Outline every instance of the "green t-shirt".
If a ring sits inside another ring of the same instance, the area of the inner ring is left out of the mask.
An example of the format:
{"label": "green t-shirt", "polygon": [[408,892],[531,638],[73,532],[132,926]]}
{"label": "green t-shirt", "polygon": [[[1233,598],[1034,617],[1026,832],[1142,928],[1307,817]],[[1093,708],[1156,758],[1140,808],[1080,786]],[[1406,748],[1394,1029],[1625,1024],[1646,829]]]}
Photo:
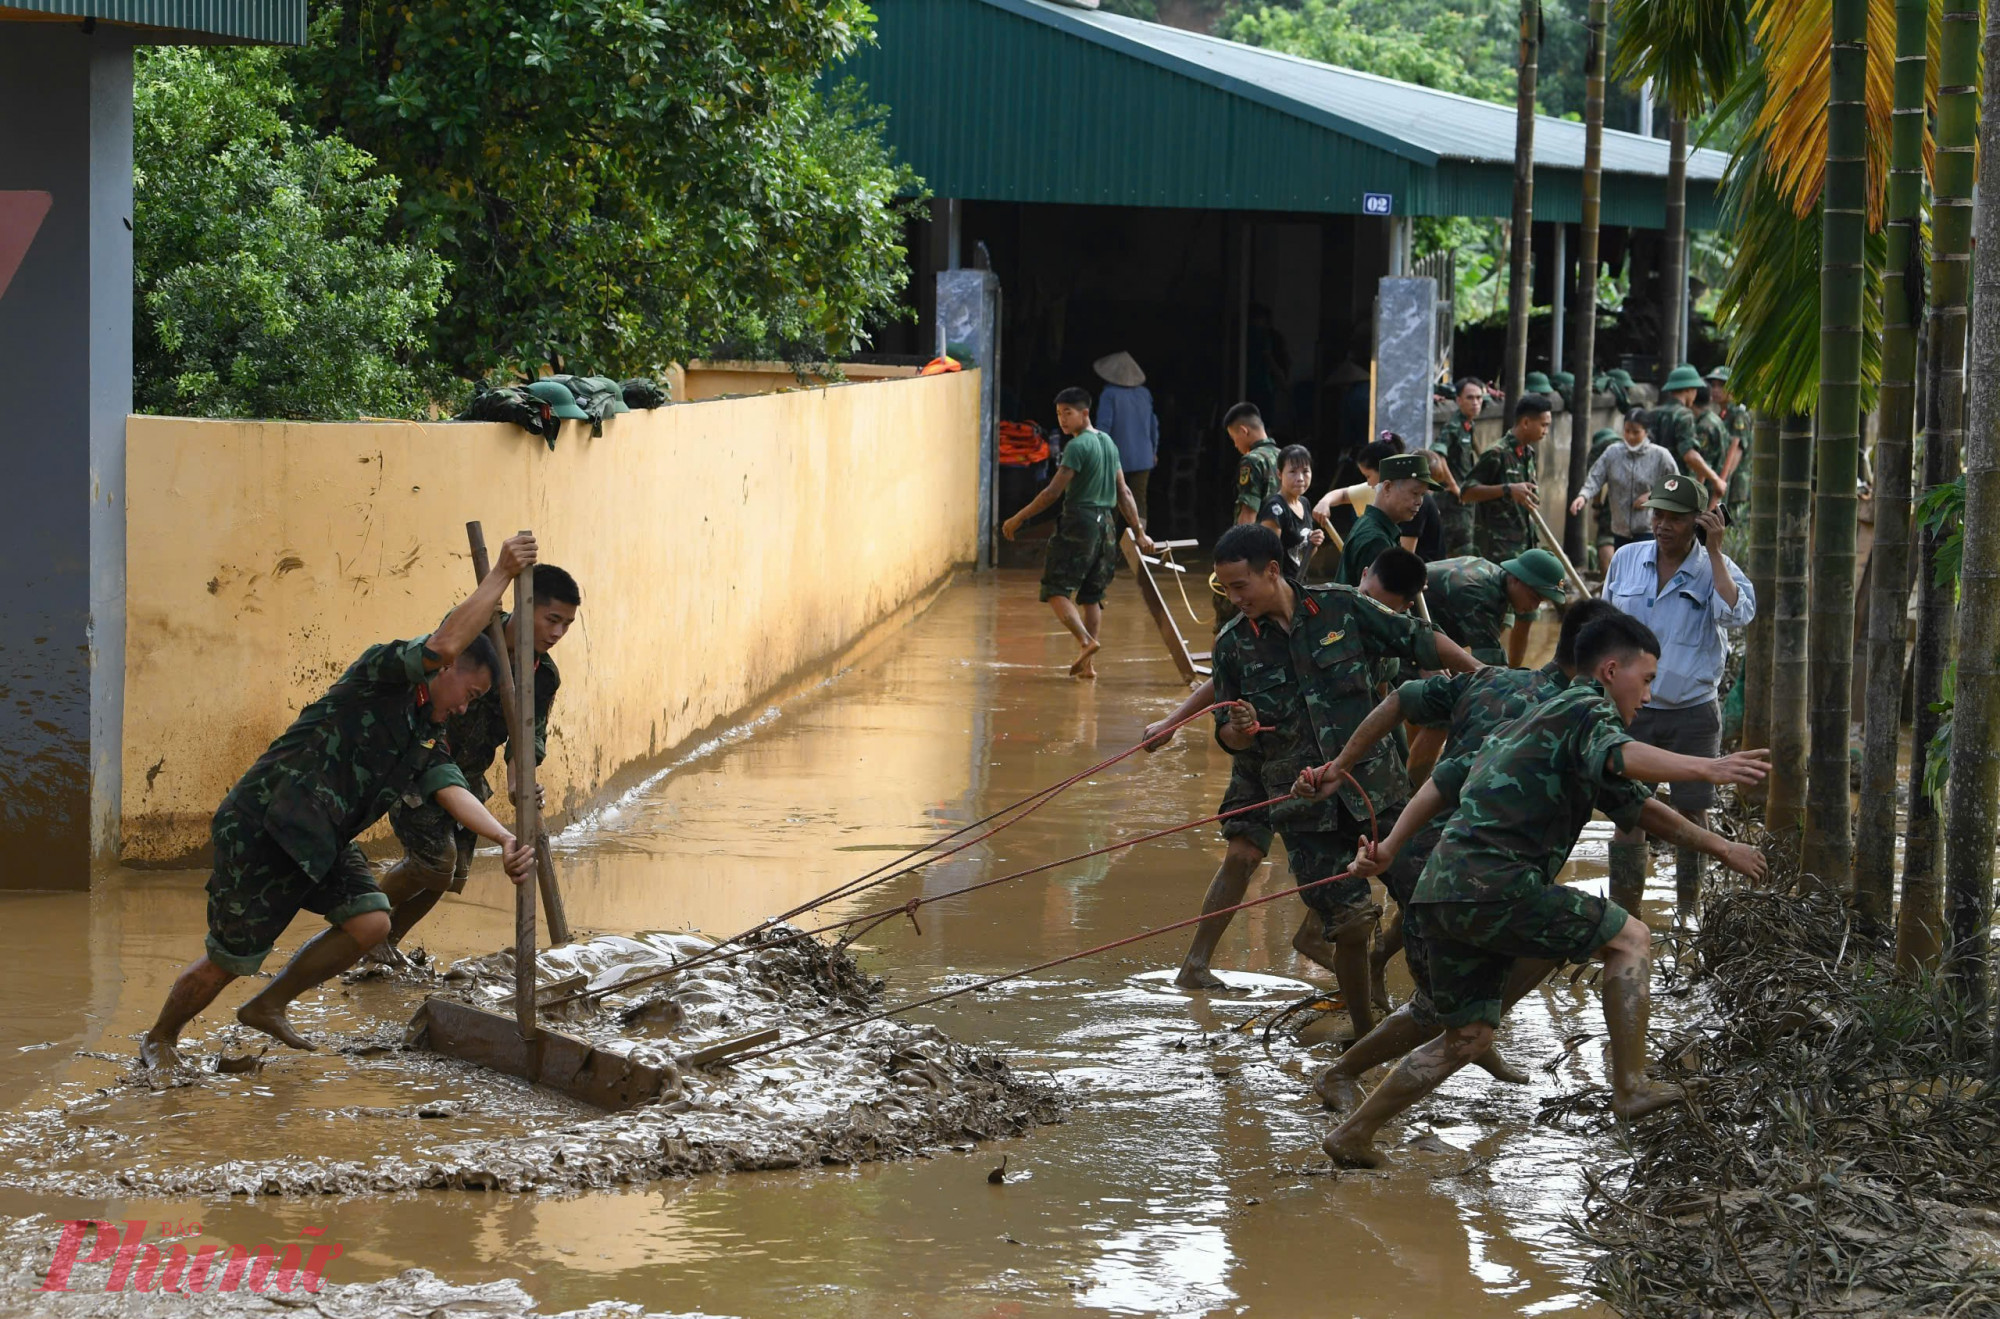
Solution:
{"label": "green t-shirt", "polygon": [[1117,504],[1117,484],[1120,471],[1120,460],[1114,439],[1103,432],[1090,428],[1069,439],[1062,451],[1060,466],[1076,473],[1065,493],[1066,499],[1075,507],[1098,509],[1114,509]]}

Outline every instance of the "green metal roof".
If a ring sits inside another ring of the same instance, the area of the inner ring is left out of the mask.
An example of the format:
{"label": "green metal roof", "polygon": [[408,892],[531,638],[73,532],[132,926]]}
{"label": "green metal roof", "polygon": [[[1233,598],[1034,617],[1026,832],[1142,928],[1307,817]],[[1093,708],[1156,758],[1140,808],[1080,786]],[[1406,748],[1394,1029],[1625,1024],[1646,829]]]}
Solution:
{"label": "green metal roof", "polygon": [[[971,199],[1365,214],[1363,193],[1390,193],[1395,214],[1504,216],[1511,210],[1513,109],[1138,20],[1033,0],[874,0],[878,41],[842,66],[888,108],[887,138],[938,196]],[[1604,135],[1603,223],[1663,227],[1667,143],[1609,130]],[[1535,216],[1556,222],[1580,219],[1583,126],[1543,116],[1536,125]],[[1724,154],[1695,150],[1688,161],[1690,225],[1713,226]]]}
{"label": "green metal roof", "polygon": [[233,39],[254,44],[303,44],[306,33],[306,0],[0,0],[0,19],[9,10],[63,16]]}

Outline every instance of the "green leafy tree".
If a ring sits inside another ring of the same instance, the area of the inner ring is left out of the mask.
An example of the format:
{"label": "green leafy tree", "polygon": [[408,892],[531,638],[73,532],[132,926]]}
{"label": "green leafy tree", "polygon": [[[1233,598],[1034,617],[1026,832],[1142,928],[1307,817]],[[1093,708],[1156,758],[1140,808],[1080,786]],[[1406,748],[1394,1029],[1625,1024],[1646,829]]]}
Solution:
{"label": "green leafy tree", "polygon": [[320,136],[286,121],[295,96],[273,50],[142,47],[136,55],[134,98],[135,403],[142,412],[339,420],[365,414],[416,416],[431,400],[436,381],[422,366],[428,327],[441,299],[444,265],[434,254],[382,237],[398,197],[395,178],[371,174],[372,158],[337,136]]}
{"label": "green leafy tree", "polygon": [[405,181],[399,228],[450,260],[449,295],[434,338],[439,357],[465,376],[558,363],[610,374],[645,371],[731,343],[801,359],[841,356],[895,309],[905,276],[901,238],[918,181],[892,161],[868,112],[850,93],[824,91],[815,80],[867,37],[870,14],[861,0],[572,0],[387,3],[382,0],[325,0],[316,7],[312,41],[292,59],[322,125],[351,137]]}

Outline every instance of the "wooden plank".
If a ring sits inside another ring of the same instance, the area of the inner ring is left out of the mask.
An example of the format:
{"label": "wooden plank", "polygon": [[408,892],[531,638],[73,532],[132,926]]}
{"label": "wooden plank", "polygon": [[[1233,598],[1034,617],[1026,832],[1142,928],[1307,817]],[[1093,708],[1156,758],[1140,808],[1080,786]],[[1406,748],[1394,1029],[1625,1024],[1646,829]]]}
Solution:
{"label": "wooden plank", "polygon": [[682,1068],[700,1067],[775,1041],[780,1037],[780,1030],[774,1026],[748,1034],[719,1042],[681,1056],[676,1060]]}
{"label": "wooden plank", "polygon": [[1193,685],[1202,675],[1191,657],[1186,643],[1152,575],[1145,556],[1139,551],[1136,539],[1130,529],[1122,530],[1120,545],[1126,561],[1137,583],[1141,596],[1172,659],[1184,682]]}
{"label": "wooden plank", "polygon": [[594,1047],[582,1039],[541,1026],[532,1038],[524,1037],[515,1019],[454,1000],[434,997],[426,1000],[412,1025],[412,1045],[550,1088],[587,1104],[615,1111],[654,1101],[667,1085],[671,1074],[665,1069]]}

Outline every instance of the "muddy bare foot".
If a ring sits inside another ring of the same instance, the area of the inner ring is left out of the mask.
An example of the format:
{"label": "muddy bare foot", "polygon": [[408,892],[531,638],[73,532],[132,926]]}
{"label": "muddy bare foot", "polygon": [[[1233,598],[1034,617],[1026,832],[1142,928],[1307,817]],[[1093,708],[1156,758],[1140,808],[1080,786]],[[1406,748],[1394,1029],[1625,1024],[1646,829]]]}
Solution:
{"label": "muddy bare foot", "polygon": [[364,964],[384,967],[395,970],[410,970],[413,966],[411,959],[389,940],[384,940],[363,954],[362,960]]}
{"label": "muddy bare foot", "polygon": [[1314,1093],[1329,1111],[1343,1112],[1358,1106],[1364,1094],[1358,1080],[1339,1073],[1337,1068],[1331,1067],[1322,1071],[1313,1083]]}
{"label": "muddy bare foot", "polygon": [[1631,1120],[1685,1100],[1686,1094],[1682,1086],[1666,1083],[1650,1083],[1628,1096],[1613,1095],[1612,1110],[1621,1119]]}
{"label": "muddy bare foot", "polygon": [[317,1046],[291,1026],[282,1006],[264,1004],[254,998],[238,1010],[237,1019],[241,1024],[265,1032],[289,1047],[303,1051],[317,1051]]}
{"label": "muddy bare foot", "polygon": [[1510,1084],[1522,1085],[1528,1084],[1531,1077],[1511,1063],[1496,1048],[1490,1047],[1473,1062],[1497,1080]]}
{"label": "muddy bare foot", "polygon": [[1092,661],[1093,657],[1101,647],[1101,642],[1094,639],[1081,647],[1077,658],[1069,668],[1070,676],[1081,678],[1093,678],[1097,676]]}
{"label": "muddy bare foot", "polygon": [[1214,990],[1226,988],[1226,982],[1202,965],[1184,964],[1173,982],[1179,987],[1197,990]]}
{"label": "muddy bare foot", "polygon": [[178,1051],[175,1041],[160,1039],[148,1035],[142,1038],[139,1054],[142,1065],[148,1069],[157,1072],[177,1072],[188,1070],[190,1066]]}
{"label": "muddy bare foot", "polygon": [[1344,1127],[1335,1131],[1322,1142],[1322,1149],[1335,1165],[1354,1168],[1380,1168],[1387,1163],[1386,1157],[1374,1147],[1372,1140],[1343,1135]]}

